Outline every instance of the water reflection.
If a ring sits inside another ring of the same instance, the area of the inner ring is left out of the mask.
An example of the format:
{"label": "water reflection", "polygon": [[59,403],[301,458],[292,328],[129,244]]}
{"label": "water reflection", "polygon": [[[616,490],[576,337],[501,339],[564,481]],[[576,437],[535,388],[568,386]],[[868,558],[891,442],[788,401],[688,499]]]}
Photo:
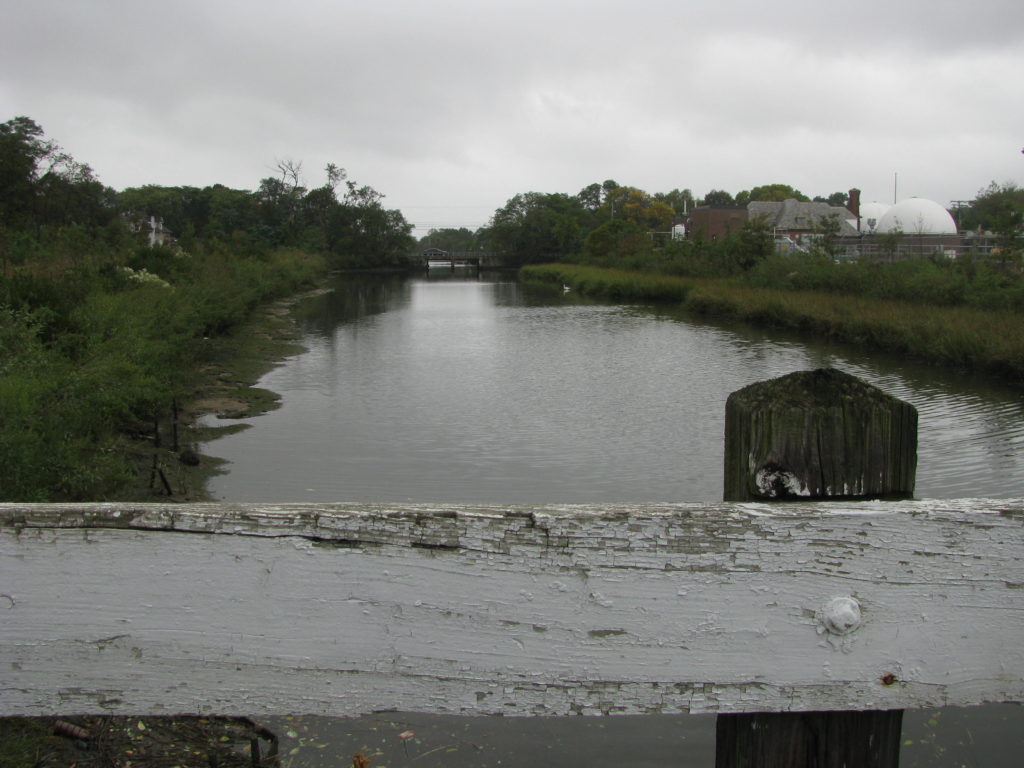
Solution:
{"label": "water reflection", "polygon": [[329,291],[320,292],[296,305],[292,311],[302,333],[331,337],[341,325],[400,308],[408,304],[411,293],[411,285],[403,276],[387,275],[368,280],[339,280],[332,283]]}

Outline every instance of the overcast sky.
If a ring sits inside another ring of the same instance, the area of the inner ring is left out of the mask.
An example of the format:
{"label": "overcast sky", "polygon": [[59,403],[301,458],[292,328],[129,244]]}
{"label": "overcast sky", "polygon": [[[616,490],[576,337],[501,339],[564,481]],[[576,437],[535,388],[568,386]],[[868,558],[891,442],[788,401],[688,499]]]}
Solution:
{"label": "overcast sky", "polygon": [[608,178],[653,192],[689,187],[698,198],[714,187],[732,192],[778,181],[813,196],[859,187],[864,201],[920,196],[942,203],[971,198],[991,181],[1024,183],[1024,3],[1019,0],[868,0],[864,2],[695,0],[161,0],[1,0],[0,10],[0,121],[26,114],[109,186],[221,184],[253,190],[280,160],[301,161],[308,187],[324,183],[323,165],[334,161],[359,183],[373,186],[424,235],[427,227],[480,226],[515,193],[528,191],[573,193]]}

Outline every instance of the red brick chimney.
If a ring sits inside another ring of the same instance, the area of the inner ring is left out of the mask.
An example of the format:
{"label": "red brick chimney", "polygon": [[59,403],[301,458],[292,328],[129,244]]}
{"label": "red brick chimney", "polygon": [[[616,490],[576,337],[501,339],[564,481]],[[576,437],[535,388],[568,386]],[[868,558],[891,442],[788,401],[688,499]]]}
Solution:
{"label": "red brick chimney", "polygon": [[857,223],[857,230],[860,231],[860,190],[856,188],[851,188],[848,193],[849,200],[847,208],[855,216]]}

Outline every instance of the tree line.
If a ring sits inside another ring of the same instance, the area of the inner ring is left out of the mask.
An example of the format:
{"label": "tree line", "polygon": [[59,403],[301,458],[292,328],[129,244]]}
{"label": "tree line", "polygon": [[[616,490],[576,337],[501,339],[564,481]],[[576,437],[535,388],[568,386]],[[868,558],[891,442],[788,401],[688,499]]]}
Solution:
{"label": "tree line", "polygon": [[[254,192],[215,185],[202,188],[149,185],[117,191],[101,183],[88,165],[73,158],[34,121],[21,115],[0,124],[0,501],[46,501],[121,498],[138,484],[140,467],[126,458],[159,441],[159,423],[172,421],[178,405],[194,391],[196,367],[211,364],[211,339],[231,333],[258,304],[314,283],[331,267],[408,267],[414,239],[401,213],[383,207],[381,193],[348,179],[344,169],[329,164],[323,185],[306,188],[297,162],[279,162],[277,176],[262,180]],[[159,217],[176,239],[150,248],[145,221]]]}
{"label": "tree line", "polygon": [[232,189],[219,184],[203,188],[147,186],[125,189],[119,196],[122,209],[129,213],[158,216],[186,250],[197,240],[230,241],[244,247],[294,247],[310,253],[322,254],[332,268],[401,268],[411,266],[412,226],[398,210],[384,208],[383,195],[370,186],[360,185],[348,178],[345,170],[331,163],[324,170],[324,183],[310,188],[304,183],[301,162],[279,161],[276,165],[277,175],[262,179],[255,191]]}
{"label": "tree line", "polygon": [[[673,235],[673,226],[685,220],[686,213],[698,205],[743,206],[755,201],[813,200],[799,190],[781,182],[763,185],[733,194],[716,188],[697,199],[690,189],[675,189],[666,193],[652,193],[608,179],[602,183],[592,183],[575,194],[529,192],[517,194],[496,211],[487,225],[472,232],[466,228],[434,229],[419,241],[420,248],[437,247],[446,250],[500,250],[511,264],[521,265],[560,261],[619,268],[705,276],[725,276],[740,273],[763,261],[775,251],[770,227],[764,221],[748,221],[729,235],[711,242],[696,238],[681,239]],[[1019,252],[1019,240],[1024,222],[1024,191],[1012,184],[993,184],[979,192],[975,200],[952,211],[962,231],[991,232],[1000,238],[1005,251]],[[834,256],[835,222],[821,221],[814,251],[825,257]],[[849,203],[848,193],[839,192],[814,197],[813,201],[844,207]]]}
{"label": "tree line", "polygon": [[[699,205],[737,204],[734,197],[713,189],[702,199],[696,199],[689,188],[653,193],[608,179],[601,183],[592,183],[575,194],[527,192],[515,195],[494,213],[488,225],[472,232],[465,228],[431,230],[420,242],[420,247],[437,247],[447,250],[489,250],[502,252],[509,264],[523,265],[557,261],[572,261],[599,266],[670,271],[684,260],[689,260],[691,269],[712,270],[727,273],[767,254],[772,250],[771,230],[761,222],[750,222],[734,235],[714,242],[678,239],[672,228],[684,220],[687,212]],[[745,191],[739,196],[746,200],[784,200],[790,197],[809,199],[788,185],[772,184]],[[845,193],[835,193],[828,200],[846,199]]]}

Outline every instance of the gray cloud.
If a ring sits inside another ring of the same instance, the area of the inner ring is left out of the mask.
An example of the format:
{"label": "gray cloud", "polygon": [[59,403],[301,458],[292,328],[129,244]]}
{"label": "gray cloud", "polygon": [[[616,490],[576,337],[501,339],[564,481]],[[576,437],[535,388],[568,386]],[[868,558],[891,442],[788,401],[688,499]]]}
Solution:
{"label": "gray cloud", "polygon": [[612,178],[653,191],[689,186],[699,195],[714,187],[736,191],[764,183],[787,182],[813,195],[861,186],[867,199],[891,199],[896,172],[903,191],[946,202],[971,196],[990,181],[1021,180],[1024,101],[1018,73],[1024,70],[1024,3],[983,0],[970,6],[940,0],[885,3],[872,0],[843,8],[819,2],[576,2],[361,1],[180,0],[176,3],[36,0],[11,10],[0,34],[0,120],[26,113],[110,185],[217,183],[253,189],[281,157],[302,160],[311,184],[320,183],[323,164],[338,162],[359,182],[373,185],[419,226],[480,225],[511,195],[526,190],[574,192],[591,182]]}

